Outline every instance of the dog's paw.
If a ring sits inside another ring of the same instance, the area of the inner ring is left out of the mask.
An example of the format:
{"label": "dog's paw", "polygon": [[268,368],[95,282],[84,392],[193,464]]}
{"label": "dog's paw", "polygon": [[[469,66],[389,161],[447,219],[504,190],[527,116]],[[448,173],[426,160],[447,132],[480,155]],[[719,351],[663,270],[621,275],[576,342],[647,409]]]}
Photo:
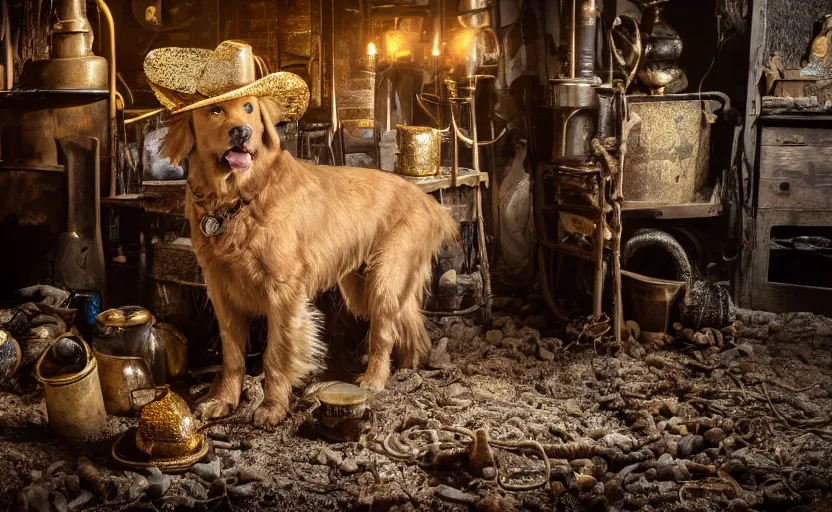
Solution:
{"label": "dog's paw", "polygon": [[358,377],[357,381],[362,389],[363,388],[368,389],[376,391],[381,391],[385,389],[387,381],[387,379],[382,377],[374,376],[365,373]]}
{"label": "dog's paw", "polygon": [[231,415],[234,409],[234,405],[219,398],[208,398],[196,404],[194,413],[197,418],[202,421],[207,421],[226,417]]}
{"label": "dog's paw", "polygon": [[255,411],[253,421],[256,426],[261,427],[274,427],[281,423],[285,418],[287,414],[287,408],[277,402],[266,400]]}

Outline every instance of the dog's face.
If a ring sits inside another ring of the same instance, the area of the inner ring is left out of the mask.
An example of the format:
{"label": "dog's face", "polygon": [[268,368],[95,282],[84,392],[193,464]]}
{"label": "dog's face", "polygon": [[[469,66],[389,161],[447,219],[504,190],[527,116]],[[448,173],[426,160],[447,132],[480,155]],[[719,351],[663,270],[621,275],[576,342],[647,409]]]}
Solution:
{"label": "dog's face", "polygon": [[258,161],[273,156],[280,151],[279,140],[274,123],[280,120],[281,114],[278,106],[271,100],[254,97],[243,97],[176,115],[171,120],[160,152],[175,165],[188,157],[191,161],[191,173],[202,173],[209,183],[214,178],[232,179],[239,186],[250,180],[258,167]]}

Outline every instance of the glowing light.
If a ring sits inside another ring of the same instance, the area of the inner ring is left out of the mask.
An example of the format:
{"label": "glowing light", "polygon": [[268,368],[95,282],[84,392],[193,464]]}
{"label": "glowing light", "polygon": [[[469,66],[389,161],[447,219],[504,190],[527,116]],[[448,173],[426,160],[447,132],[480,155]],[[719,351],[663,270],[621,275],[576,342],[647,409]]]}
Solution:
{"label": "glowing light", "polygon": [[397,55],[400,51],[406,51],[407,49],[402,47],[404,47],[406,43],[404,34],[399,31],[388,31],[385,35],[385,47],[386,55],[391,59],[395,59]]}
{"label": "glowing light", "polygon": [[372,42],[371,41],[368,45],[367,50],[367,55],[370,56],[374,56],[377,54],[377,50],[376,45]]}
{"label": "glowing light", "polygon": [[432,50],[432,56],[435,57],[439,57],[440,55],[439,42],[439,38],[438,33],[434,38]]}
{"label": "glowing light", "polygon": [[472,54],[476,55],[476,31],[469,29],[457,33],[450,42],[449,49],[451,55],[454,59],[459,61],[468,59]]}

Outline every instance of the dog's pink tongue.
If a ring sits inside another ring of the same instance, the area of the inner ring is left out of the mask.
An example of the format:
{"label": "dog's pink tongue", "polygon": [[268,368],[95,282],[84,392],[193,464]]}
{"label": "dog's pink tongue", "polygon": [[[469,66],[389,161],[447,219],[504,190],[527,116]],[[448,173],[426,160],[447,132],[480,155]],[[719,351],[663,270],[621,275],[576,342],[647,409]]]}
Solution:
{"label": "dog's pink tongue", "polygon": [[230,151],[225,157],[229,164],[232,169],[237,170],[246,170],[250,167],[252,159],[251,154],[246,152],[240,152]]}

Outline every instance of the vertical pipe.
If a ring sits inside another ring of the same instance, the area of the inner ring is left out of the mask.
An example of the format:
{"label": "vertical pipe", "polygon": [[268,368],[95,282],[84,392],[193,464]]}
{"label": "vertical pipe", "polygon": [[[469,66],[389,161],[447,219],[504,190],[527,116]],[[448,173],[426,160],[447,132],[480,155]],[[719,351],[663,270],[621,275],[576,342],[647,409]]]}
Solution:
{"label": "vertical pipe", "polygon": [[4,49],[5,82],[3,86],[5,90],[10,90],[13,88],[14,76],[14,59],[11,42],[10,14],[8,7],[8,0],[2,0],[3,32],[5,35],[3,39]]}
{"label": "vertical pipe", "polygon": [[439,89],[436,91],[439,101],[438,114],[439,126],[440,130],[444,125],[444,113],[443,106],[445,103],[444,75],[443,64],[441,57],[444,53],[445,19],[445,0],[439,0],[439,36],[440,34],[439,45],[440,55],[438,76],[437,80]]}
{"label": "vertical pipe", "polygon": [[116,51],[115,28],[113,17],[106,3],[102,0],[96,0],[96,4],[106,19],[109,35],[109,49],[110,53],[109,68],[109,102],[110,136],[110,197],[116,196],[117,190],[116,186],[118,173],[116,156],[118,143],[116,117],[117,113],[116,94]]}
{"label": "vertical pipe", "polygon": [[577,0],[572,0],[572,6],[570,30],[571,41],[569,54],[570,56],[570,78],[573,79],[576,77],[576,31],[577,9]]}
{"label": "vertical pipe", "polygon": [[[336,80],[335,49],[336,45],[335,38],[335,0],[331,0],[331,25],[330,29],[331,41],[331,53],[330,57],[331,67],[331,72],[330,76],[331,80],[331,115],[332,131],[333,135],[340,130],[338,123],[338,118],[336,98]],[[341,159],[345,161],[345,156],[342,151]]]}
{"label": "vertical pipe", "polygon": [[601,317],[604,279],[604,253],[605,209],[606,199],[605,194],[606,180],[603,172],[599,172],[598,177],[599,181],[598,202],[598,215],[595,238],[595,248],[594,260],[595,268],[593,298],[593,318],[597,319]]}
{"label": "vertical pipe", "polygon": [[[451,121],[450,125],[451,139],[452,167],[451,170],[451,184],[453,188],[457,187],[459,167],[458,142],[458,135],[457,135],[455,123]],[[454,113],[453,110],[454,106],[453,102],[449,102],[448,107],[450,110],[450,114],[453,120]]]}
{"label": "vertical pipe", "polygon": [[472,165],[476,173],[480,173],[479,156],[479,151],[477,129],[476,106],[475,98],[476,94],[478,78],[474,75],[471,79],[471,94],[469,102],[471,113],[470,115],[471,119],[471,133],[473,142],[472,147]]}
{"label": "vertical pipe", "polygon": [[595,75],[595,58],[597,43],[597,35],[598,21],[600,18],[598,8],[598,0],[582,0],[581,3],[579,14],[575,19],[574,32],[577,43],[574,49],[575,56],[574,58],[576,69],[575,73],[578,78],[587,79],[592,79]]}
{"label": "vertical pipe", "polygon": [[385,89],[385,111],[386,116],[385,125],[385,131],[389,131],[392,130],[392,88],[392,82],[389,77],[385,81],[386,86]]}

